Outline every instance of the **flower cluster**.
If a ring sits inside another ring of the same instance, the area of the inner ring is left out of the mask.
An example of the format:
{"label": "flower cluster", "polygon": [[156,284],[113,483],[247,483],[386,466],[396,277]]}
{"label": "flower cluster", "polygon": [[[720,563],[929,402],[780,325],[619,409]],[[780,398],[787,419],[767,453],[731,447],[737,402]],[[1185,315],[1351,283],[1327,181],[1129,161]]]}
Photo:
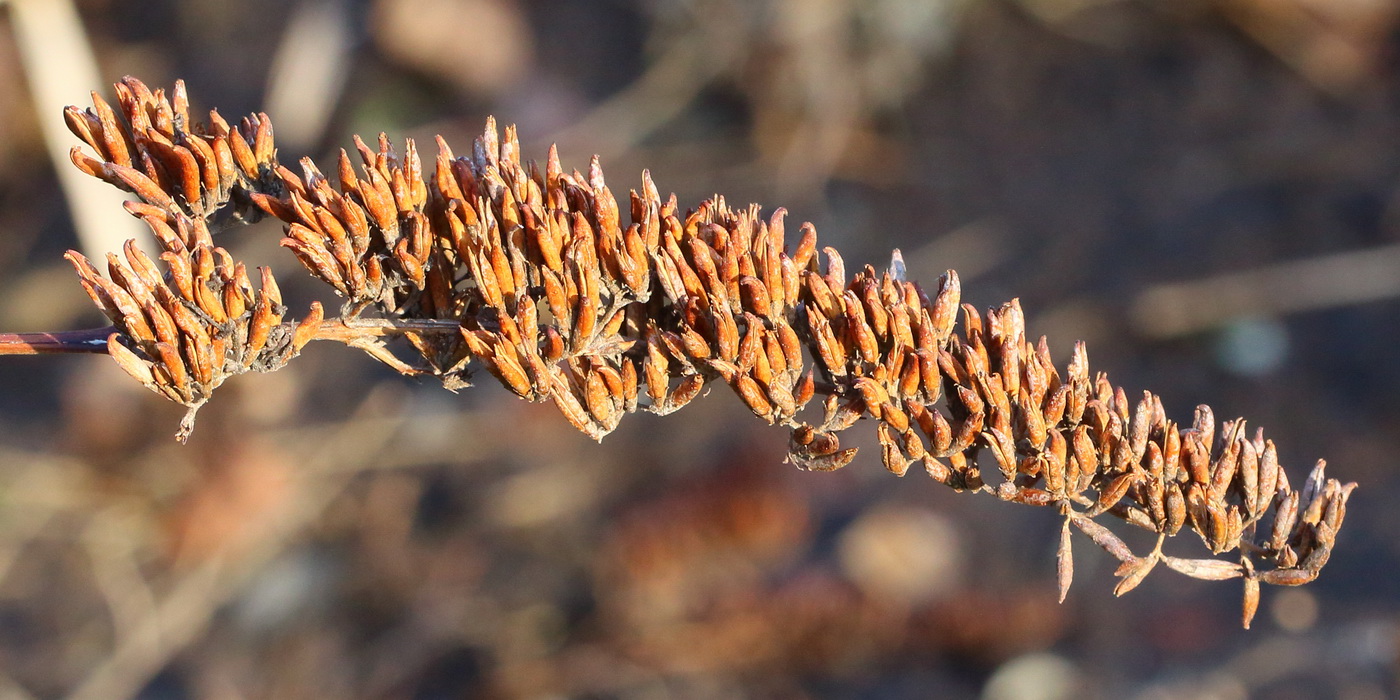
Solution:
{"label": "flower cluster", "polygon": [[[1189,428],[1167,420],[1158,397],[1148,392],[1135,401],[1091,370],[1081,343],[1062,372],[1053,364],[1045,339],[1029,340],[1018,300],[982,313],[960,302],[959,277],[950,270],[929,290],[908,279],[898,250],[884,271],[868,265],[848,276],[844,260],[805,223],[789,246],[784,209],[763,218],[758,207],[734,208],[718,197],[682,213],[673,195],[663,199],[647,173],[622,202],[608,186],[596,156],[585,173],[564,170],[553,148],[542,165],[523,159],[515,130],[489,124],[468,155],[457,156],[441,138],[429,168],[410,139],[399,154],[382,134],[375,150],[356,138],[359,169],[342,150],[334,185],[309,158],[295,171],[278,164],[267,116],[248,117],[233,129],[212,111],[209,126],[191,126],[184,88],[178,83],[170,100],[130,77],[118,85],[120,116],[97,97],[93,111],[68,110],[68,124],[99,156],[73,155],[82,170],[136,193],[144,203],[128,207],[157,233],[164,272],[132,246],[109,262],[106,278],[78,253],[69,254],[91,296],[116,326],[108,350],[130,374],[166,397],[196,408],[229,374],[280,367],[312,338],[338,339],[361,348],[406,374],[433,375],[451,389],[467,386],[478,364],[525,400],[553,402],[573,426],[600,440],[629,412],[672,413],[713,383],[726,384],[760,419],[789,428],[791,461],[808,470],[835,470],[853,461],[857,449],[841,447],[839,433],[864,419],[875,421],[885,467],[901,477],[915,462],[942,484],[1015,502],[1056,507],[1065,518],[1059,564],[1062,596],[1072,577],[1069,529],[1076,526],[1121,561],[1119,595],[1137,585],[1158,562],[1198,579],[1244,578],[1246,626],[1254,611],[1260,582],[1291,585],[1312,580],[1329,557],[1352,487],[1327,478],[1320,461],[1301,489],[1292,489],[1272,443],[1237,419],[1218,425],[1208,407],[1199,407]],[[345,302],[333,330],[317,304],[305,320],[285,323],[275,281],[265,268],[256,293],[243,266],[211,243],[207,223],[229,207],[240,220],[267,213],[285,223],[283,246]],[[1239,553],[1238,561],[1168,557],[1161,542],[1185,529],[1197,533],[1213,554]],[[1140,557],[1095,518],[1106,513],[1159,535],[1154,551]],[[387,334],[401,335],[408,347],[386,345]],[[821,409],[803,410],[817,396]]]}

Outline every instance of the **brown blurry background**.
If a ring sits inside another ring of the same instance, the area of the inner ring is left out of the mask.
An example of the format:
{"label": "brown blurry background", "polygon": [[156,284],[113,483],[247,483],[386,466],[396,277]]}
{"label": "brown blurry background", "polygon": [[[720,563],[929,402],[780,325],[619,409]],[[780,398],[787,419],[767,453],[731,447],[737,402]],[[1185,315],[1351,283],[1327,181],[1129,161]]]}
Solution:
{"label": "brown blurry background", "polygon": [[[272,114],[283,162],[332,156],[355,133],[446,138],[462,150],[488,114],[519,125],[527,157],[558,141],[567,168],[599,152],[615,189],[637,186],[642,167],[690,206],[714,192],[811,220],[851,264],[883,264],[898,246],[918,280],[958,268],[967,299],[983,308],[1017,296],[1060,359],[1079,338],[1117,384],[1160,392],[1173,419],[1202,402],[1267,427],[1296,483],[1319,456],[1330,460],[1330,476],[1361,482],[1336,554],[1318,582],[1300,589],[1268,589],[1254,631],[1239,630],[1239,587],[1160,572],[1123,599],[1112,598],[1111,559],[1078,540],[1076,584],[1065,605],[1055,604],[1055,513],[953,493],[916,473],[896,480],[870,451],[842,472],[807,475],[781,462],[787,442],[721,391],[666,419],[637,414],[597,446],[546,407],[516,401],[488,380],[458,395],[401,378],[354,351],[317,343],[283,372],[237,378],[204,411],[188,447],[172,442],[180,413],[96,357],[9,358],[0,363],[0,698],[930,698],[1380,698],[1400,696],[1400,535],[1395,464],[1400,448],[1400,6],[1386,0],[601,0],[160,1],[9,0],[0,14],[0,329],[56,330],[104,325],[60,257],[71,246],[98,256],[134,232],[112,200],[66,197],[50,159],[67,160],[59,108],[128,73],[160,86],[184,77],[198,106]],[[243,260],[277,266],[296,315],[317,294],[265,224],[222,235]],[[1200,553],[1184,536],[1172,552]]]}

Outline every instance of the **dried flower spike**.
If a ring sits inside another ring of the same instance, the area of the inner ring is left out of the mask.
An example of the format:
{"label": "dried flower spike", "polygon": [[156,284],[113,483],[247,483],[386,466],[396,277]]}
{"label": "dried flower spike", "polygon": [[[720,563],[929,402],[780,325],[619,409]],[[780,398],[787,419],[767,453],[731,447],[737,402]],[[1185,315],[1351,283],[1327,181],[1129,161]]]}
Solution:
{"label": "dried flower spike", "polygon": [[[1199,406],[1189,426],[1168,419],[1156,394],[1133,397],[1090,370],[1083,343],[1058,367],[1044,338],[1029,337],[1019,299],[982,312],[962,302],[959,277],[951,269],[927,290],[910,279],[898,250],[886,269],[852,268],[805,223],[789,243],[784,209],[765,217],[757,206],[734,208],[717,196],[684,213],[643,173],[639,186],[620,199],[607,183],[597,156],[582,173],[565,171],[553,147],[542,164],[522,159],[516,130],[489,123],[466,155],[457,156],[441,137],[427,167],[411,139],[398,151],[383,134],[374,148],[355,138],[359,167],[342,151],[334,185],[309,158],[294,170],[278,163],[267,115],[248,117],[232,128],[212,111],[209,126],[191,126],[184,86],[176,83],[173,100],[129,77],[117,86],[119,111],[95,96],[92,110],[67,110],[68,125],[98,156],[73,151],[77,167],[143,199],[128,209],[149,224],[163,247],[162,269],[130,246],[103,274],[79,254],[69,253],[83,285],[114,326],[103,348],[137,381],[194,410],[232,373],[278,368],[312,339],[338,339],[407,374],[435,376],[450,390],[467,386],[478,364],[522,399],[552,402],[572,425],[599,440],[632,411],[672,414],[712,383],[725,384],[757,417],[790,430],[790,460],[803,470],[828,471],[845,467],[858,455],[838,435],[862,420],[875,421],[884,466],[901,477],[917,462],[939,483],[1017,503],[1056,507],[1063,517],[1057,566],[1061,600],[1073,581],[1072,531],[1077,528],[1119,561],[1117,596],[1136,588],[1159,565],[1201,580],[1244,579],[1244,625],[1257,609],[1259,584],[1299,585],[1315,578],[1331,554],[1353,485],[1327,478],[1320,460],[1299,491],[1292,488],[1272,442],[1237,418],[1218,424],[1210,408]],[[245,268],[211,243],[208,221],[230,203],[241,219],[261,212],[285,223],[283,244],[310,274],[345,299],[340,318],[323,318],[319,303],[301,323],[287,322],[270,271],[255,292]],[[1158,535],[1155,548],[1141,556],[1098,520],[1107,514]],[[1163,553],[1163,543],[1183,531],[1195,532],[1212,556],[1189,560]],[[35,352],[54,346],[50,338],[24,346]],[[803,410],[820,395],[821,410]]]}

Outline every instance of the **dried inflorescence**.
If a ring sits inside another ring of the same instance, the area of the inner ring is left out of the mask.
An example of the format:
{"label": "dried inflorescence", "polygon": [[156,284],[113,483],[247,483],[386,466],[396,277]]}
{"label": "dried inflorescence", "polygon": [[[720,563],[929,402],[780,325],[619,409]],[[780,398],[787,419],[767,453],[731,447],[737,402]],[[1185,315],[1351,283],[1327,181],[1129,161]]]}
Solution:
{"label": "dried inflorescence", "polygon": [[[383,134],[376,150],[355,138],[360,167],[342,150],[334,186],[308,158],[297,173],[277,163],[267,116],[248,117],[233,129],[211,111],[211,127],[190,125],[184,87],[177,83],[172,101],[129,77],[118,85],[120,117],[97,98],[94,111],[68,110],[68,124],[100,157],[73,152],[78,167],[142,197],[130,210],[150,223],[163,249],[164,273],[131,245],[124,265],[114,255],[106,278],[77,253],[70,255],[91,295],[117,327],[108,349],[127,371],[160,394],[196,408],[231,373],[278,368],[316,336],[351,343],[406,374],[434,375],[450,389],[465,387],[478,363],[521,398],[553,402],[575,427],[600,440],[629,412],[672,413],[712,382],[725,383],[760,419],[790,428],[790,459],[803,469],[826,471],[848,465],[857,450],[840,446],[839,433],[863,419],[874,419],[885,466],[901,477],[916,462],[941,484],[1031,505],[1055,505],[1065,518],[1059,562],[1062,598],[1071,580],[1070,527],[1075,526],[1120,560],[1118,595],[1136,586],[1158,562],[1198,579],[1245,578],[1245,625],[1255,611],[1259,583],[1296,585],[1314,578],[1330,554],[1352,487],[1325,478],[1322,461],[1297,491],[1279,466],[1275,445],[1237,419],[1218,426],[1209,408],[1199,407],[1189,428],[1169,421],[1154,394],[1132,401],[1101,374],[1091,375],[1082,343],[1061,373],[1043,340],[1029,341],[1018,300],[981,313],[960,301],[959,277],[949,270],[929,292],[908,278],[898,250],[884,271],[868,265],[849,276],[837,250],[818,247],[815,229],[807,223],[789,248],[783,209],[764,219],[757,207],[731,208],[718,196],[683,214],[673,195],[663,200],[648,173],[620,204],[594,157],[586,173],[564,171],[553,148],[543,165],[523,160],[513,127],[500,137],[492,121],[467,156],[457,157],[442,139],[429,169],[410,139],[399,156]],[[316,305],[307,320],[284,323],[274,280],[264,268],[261,291],[254,292],[242,265],[211,244],[207,224],[231,205],[239,220],[264,213],[285,222],[284,247],[346,301],[334,334]],[[1213,554],[1239,551],[1239,560],[1177,558],[1161,553],[1162,541],[1184,529],[1197,533]],[[1107,513],[1159,535],[1156,548],[1141,557],[1095,519]],[[383,324],[399,324],[407,349],[385,345]],[[821,395],[820,421],[802,418],[804,406]],[[366,311],[382,324],[357,334]]]}

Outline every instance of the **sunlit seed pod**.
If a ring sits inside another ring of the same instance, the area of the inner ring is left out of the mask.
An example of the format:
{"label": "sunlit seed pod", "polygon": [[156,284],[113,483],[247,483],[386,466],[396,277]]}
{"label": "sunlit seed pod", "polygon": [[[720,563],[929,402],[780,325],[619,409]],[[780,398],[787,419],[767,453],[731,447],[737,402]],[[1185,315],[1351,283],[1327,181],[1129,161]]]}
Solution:
{"label": "sunlit seed pod", "polygon": [[1058,496],[1064,496],[1067,491],[1066,471],[1068,450],[1066,441],[1060,431],[1050,431],[1048,438],[1048,444],[1043,456],[1043,467],[1042,472],[1047,490]]}
{"label": "sunlit seed pod", "polygon": [[1179,484],[1169,483],[1165,487],[1166,526],[1164,531],[1167,536],[1175,536],[1180,530],[1186,521],[1186,501]]}
{"label": "sunlit seed pod", "polygon": [[704,387],[704,378],[697,374],[691,374],[683,377],[668,399],[666,409],[667,413],[675,411],[687,404],[697,396]]}
{"label": "sunlit seed pod", "polygon": [[186,404],[190,400],[187,394],[175,385],[166,367],[160,363],[155,363],[151,368],[154,379],[153,389],[168,400],[181,404]]}
{"label": "sunlit seed pod", "polygon": [[211,330],[205,321],[199,317],[189,308],[188,304],[172,299],[163,305],[168,312],[172,320],[179,329],[181,334],[189,338],[194,338],[206,343],[212,342]]}
{"label": "sunlit seed pod", "polygon": [[813,338],[816,354],[822,365],[831,376],[838,377],[847,376],[846,355],[844,347],[836,338],[829,322],[810,306],[806,307],[809,321],[809,330]]}
{"label": "sunlit seed pod", "polygon": [[112,333],[107,340],[108,353],[127,374],[149,388],[154,389],[155,380],[151,372],[150,363],[142,359],[120,342],[120,334]]}
{"label": "sunlit seed pod", "polygon": [[1205,537],[1204,533],[1207,526],[1208,514],[1206,508],[1207,499],[1205,487],[1198,483],[1190,482],[1184,486],[1188,522],[1193,530]]}
{"label": "sunlit seed pod", "polygon": [[194,156],[188,149],[176,146],[157,132],[150,131],[146,143],[146,148],[162,165],[173,181],[174,191],[183,197],[189,211],[201,213],[203,208],[201,192],[202,180],[198,164]]}
{"label": "sunlit seed pod", "polygon": [[258,359],[270,336],[272,328],[277,322],[274,317],[271,303],[264,297],[260,297],[249,320],[247,341],[242,362],[243,369],[247,369]]}
{"label": "sunlit seed pod", "polygon": [[167,343],[178,347],[180,342],[180,335],[174,321],[164,308],[154,298],[144,303],[143,308],[145,317],[150,325],[158,341]]}
{"label": "sunlit seed pod", "polygon": [[1208,450],[1213,447],[1215,434],[1215,419],[1211,407],[1202,403],[1195,408],[1193,427]]}
{"label": "sunlit seed pod", "polygon": [[393,196],[389,184],[377,170],[369,169],[366,173],[367,178],[360,182],[359,192],[361,203],[383,238],[386,244],[396,244],[399,238],[398,211],[394,204]]}
{"label": "sunlit seed pod", "polygon": [[889,402],[890,397],[883,387],[877,382],[867,377],[856,377],[853,382],[854,387],[860,394],[865,403],[866,407],[874,412],[879,410],[879,406]]}
{"label": "sunlit seed pod", "polygon": [[247,199],[252,200],[253,205],[268,216],[275,218],[280,221],[297,221],[298,216],[297,211],[288,203],[262,192],[250,192]]}
{"label": "sunlit seed pod", "polygon": [[397,264],[398,268],[416,288],[423,289],[426,284],[426,272],[423,265],[411,251],[408,238],[401,238],[395,247],[393,259]]}
{"label": "sunlit seed pod", "polygon": [[1278,478],[1282,471],[1278,461],[1276,448],[1273,442],[1270,440],[1265,443],[1264,451],[1260,457],[1260,472],[1258,482],[1258,491],[1253,510],[1257,513],[1262,513],[1271,505],[1278,491]]}
{"label": "sunlit seed pod", "polygon": [[1320,511],[1319,499],[1326,484],[1325,473],[1325,460],[1318,460],[1306,479],[1300,491],[1299,514],[1303,521],[1310,524],[1318,522],[1321,516]]}
{"label": "sunlit seed pod", "polygon": [[1147,442],[1151,421],[1151,394],[1144,391],[1144,397],[1138,403],[1133,413],[1129,427],[1129,444],[1131,451],[1131,457],[1133,464],[1141,461]]}
{"label": "sunlit seed pod", "polygon": [[862,306],[855,292],[847,290],[844,295],[844,302],[846,326],[854,341],[853,345],[865,362],[872,363],[878,363],[880,359],[879,347],[873,330],[867,322],[862,311]]}
{"label": "sunlit seed pod", "polygon": [[222,184],[220,168],[215,151],[204,139],[196,136],[186,136],[180,141],[192,154],[197,164],[201,182],[201,200],[199,204],[201,209],[208,210],[221,205],[225,200],[226,189]]}
{"label": "sunlit seed pod", "polygon": [[961,453],[971,447],[976,441],[985,426],[985,412],[976,412],[968,416],[960,422],[955,431],[950,450]]}
{"label": "sunlit seed pod", "polygon": [[275,150],[272,126],[268,117],[265,113],[257,113],[256,130],[253,147],[253,153],[258,163],[263,164],[269,164],[273,162]]}
{"label": "sunlit seed pod", "polygon": [[1110,481],[1101,491],[1093,507],[1089,512],[1091,517],[1107,511],[1119,502],[1139,477],[1135,473],[1120,474]]}
{"label": "sunlit seed pod", "polygon": [[898,373],[897,390],[900,397],[905,398],[913,397],[919,394],[920,390],[921,370],[919,357],[912,353],[908,353],[904,359]]}
{"label": "sunlit seed pod", "polygon": [[770,316],[772,303],[767,286],[760,279],[745,276],[738,281],[742,292],[743,308],[747,309],[760,316],[766,317]]}
{"label": "sunlit seed pod", "polygon": [[1217,553],[1237,549],[1244,529],[1243,516],[1238,506],[1230,505],[1226,511],[1225,528],[1222,541],[1217,547]]}
{"label": "sunlit seed pod", "polygon": [[167,371],[171,380],[171,384],[186,402],[195,396],[191,390],[191,379],[177,347],[168,343],[158,342],[153,345],[159,357],[159,365]]}
{"label": "sunlit seed pod", "polygon": [[[238,283],[238,276],[224,285],[222,289],[223,305],[229,319],[236,320],[243,316],[247,309],[246,301]],[[237,270],[242,273],[244,282],[246,283],[246,272],[240,262]]]}
{"label": "sunlit seed pod", "polygon": [[599,332],[599,336],[605,338],[617,338],[623,324],[627,319],[627,308],[625,307],[613,310],[612,314],[605,320]]}
{"label": "sunlit seed pod", "polygon": [[[349,296],[349,288],[342,276],[335,261],[324,248],[310,244],[298,238],[289,237],[281,239],[280,245],[292,251],[295,256],[312,275],[335,288],[337,292],[344,296]],[[203,286],[196,284],[197,289]]]}
{"label": "sunlit seed pod", "polygon": [[815,272],[805,270],[802,274],[804,285],[807,292],[806,299],[809,303],[809,308],[815,307],[820,313],[824,319],[830,319],[841,313],[842,303],[831,291],[825,280]]}
{"label": "sunlit seed pod", "polygon": [[1335,488],[1328,488],[1331,495],[1324,513],[1322,522],[1319,526],[1319,538],[1329,543],[1341,526],[1346,513],[1346,504],[1352,492],[1358,485],[1354,482],[1343,485],[1335,480],[1329,480],[1329,484],[1335,484]]}
{"label": "sunlit seed pod", "polygon": [[319,301],[313,301],[306,317],[299,322],[294,332],[291,348],[291,353],[295,356],[309,342],[314,338],[324,317],[324,311]]}
{"label": "sunlit seed pod", "polygon": [[1048,430],[1043,416],[1027,393],[1026,387],[1022,385],[1014,413],[1017,414],[1019,426],[1023,432],[1017,437],[1022,437],[1027,440],[1033,449],[1040,449],[1045,443]]}
{"label": "sunlit seed pod", "polygon": [[217,137],[210,142],[209,147],[213,154],[219,177],[219,189],[221,197],[226,196],[238,179],[239,173],[235,159],[227,138]]}
{"label": "sunlit seed pod", "polygon": [[1227,549],[1229,529],[1227,512],[1224,506],[1208,500],[1205,504],[1205,510],[1206,516],[1199,531],[1205,540],[1207,545],[1213,553],[1219,554]]}
{"label": "sunlit seed pod", "polygon": [[1071,518],[1073,525],[1089,536],[1092,541],[1121,562],[1133,561],[1137,558],[1130,550],[1125,542],[1106,527],[1082,515],[1076,515]]}
{"label": "sunlit seed pod", "polygon": [[130,166],[132,162],[125,132],[110,106],[95,90],[91,95],[95,113],[101,126],[100,133],[103,148],[101,149],[104,159],[117,165]]}
{"label": "sunlit seed pod", "polygon": [[556,382],[550,395],[556,406],[569,423],[582,432],[597,440],[601,440],[604,433],[593,421],[579,400],[565,382]]}
{"label": "sunlit seed pod", "polygon": [[946,485],[953,486],[954,470],[947,465],[931,456],[925,456],[922,461],[925,467],[926,472],[938,483]]}
{"label": "sunlit seed pod", "polygon": [[502,383],[505,387],[520,396],[529,399],[535,398],[532,384],[523,367],[508,344],[502,343],[496,346],[494,354],[488,362],[490,368],[495,369],[493,373]]}
{"label": "sunlit seed pod", "polygon": [[1041,412],[1042,421],[1049,427],[1060,425],[1064,418],[1071,390],[1070,385],[1062,385],[1047,394]]}
{"label": "sunlit seed pod", "polygon": [[724,360],[732,362],[738,358],[740,339],[737,324],[734,318],[727,310],[717,307],[712,307],[713,314],[712,318],[715,329],[715,341],[714,346],[717,356]]}
{"label": "sunlit seed pod", "polygon": [[1142,504],[1150,518],[1150,528],[1158,532],[1165,532],[1168,526],[1168,515],[1166,507],[1166,485],[1154,478],[1140,485],[1145,489],[1145,497]]}
{"label": "sunlit seed pod", "polygon": [[882,420],[889,424],[896,430],[901,433],[907,431],[910,427],[910,421],[908,416],[897,404],[886,401],[880,408],[880,416]]}
{"label": "sunlit seed pod", "polygon": [[987,437],[986,442],[996,461],[1000,472],[1008,482],[1014,478],[1017,471],[1016,454],[1010,437],[993,426],[986,429]]}
{"label": "sunlit seed pod", "polygon": [[137,169],[111,163],[104,165],[104,172],[120,181],[122,188],[134,193],[145,202],[169,211],[176,211],[176,203],[162,186],[145,173]]}
{"label": "sunlit seed pod", "polygon": [[653,406],[660,406],[665,402],[669,385],[669,381],[662,364],[656,361],[655,355],[660,353],[650,353],[643,364],[643,377],[646,383],[648,396],[652,402]]}
{"label": "sunlit seed pod", "polygon": [[624,381],[619,371],[608,365],[604,364],[600,364],[595,360],[592,374],[600,377],[604,385],[607,397],[611,399],[621,399],[625,392]]}
{"label": "sunlit seed pod", "polygon": [[[865,315],[877,340],[884,340],[889,338],[890,324],[890,314],[880,297],[880,293],[877,285],[873,279],[867,278],[861,287],[860,294],[863,303]],[[867,275],[874,272],[867,266]]]}
{"label": "sunlit seed pod", "polygon": [[100,155],[105,154],[101,135],[103,130],[101,123],[97,116],[88,111],[83,110],[75,106],[66,106],[63,111],[65,123],[71,132],[92,148]]}
{"label": "sunlit seed pod", "polygon": [[[189,338],[183,345],[187,360],[186,365],[192,376],[196,385],[202,388],[202,393],[206,393],[214,388],[223,379],[222,368],[224,357],[214,357],[211,343],[201,338]],[[220,372],[216,377],[215,371]]]}
{"label": "sunlit seed pod", "polygon": [[[556,375],[549,364],[535,352],[520,352],[519,357],[526,372],[534,394],[528,398],[533,401],[545,399],[553,389]],[[470,356],[462,360],[463,365],[470,361]]]}
{"label": "sunlit seed pod", "polygon": [[673,356],[680,357],[696,361],[705,359],[714,355],[710,344],[701,333],[689,326],[684,326],[677,338],[680,342],[680,354],[673,352]]}
{"label": "sunlit seed pod", "polygon": [[70,161],[83,173],[100,179],[120,189],[128,189],[124,181],[116,175],[116,171],[101,159],[90,156],[83,152],[81,147],[73,146],[69,152]]}
{"label": "sunlit seed pod", "polygon": [[944,344],[951,335],[956,321],[957,313],[961,304],[961,294],[960,281],[955,270],[947,270],[938,282],[938,290],[929,311],[929,316],[932,323],[932,329],[939,344]]}
{"label": "sunlit seed pod", "polygon": [[573,314],[574,322],[570,337],[570,347],[576,350],[585,346],[594,336],[600,310],[598,300],[595,296],[585,293],[580,293],[577,300],[577,304]]}
{"label": "sunlit seed pod", "polygon": [[[776,331],[768,331],[763,333],[763,346],[759,352],[768,371],[775,377],[790,377],[787,357],[783,350],[779,335]],[[800,370],[800,366],[792,368],[794,373]],[[764,380],[765,385],[771,380]]]}
{"label": "sunlit seed pod", "polygon": [[629,412],[635,411],[638,399],[639,381],[639,374],[637,368],[636,361],[625,356],[621,361],[620,370],[622,385],[620,395],[623,405],[623,410]]}
{"label": "sunlit seed pod", "polygon": [[[903,402],[903,406],[909,416],[930,440],[935,452],[945,448],[951,443],[951,428],[945,419],[940,422],[942,415],[936,415],[938,409],[907,398]],[[941,445],[939,443],[938,435],[941,431],[947,442]]]}
{"label": "sunlit seed pod", "polygon": [[904,455],[897,441],[898,439],[887,423],[881,422],[876,429],[882,453],[882,460],[888,471],[899,477],[903,477],[907,472],[911,461]]}
{"label": "sunlit seed pod", "polygon": [[1122,579],[1115,587],[1114,596],[1121,596],[1137,587],[1153,569],[1159,560],[1158,556],[1149,556],[1147,557],[1137,558],[1123,562],[1114,574]]}
{"label": "sunlit seed pod", "polygon": [[813,370],[810,370],[798,380],[793,391],[794,399],[796,407],[800,409],[808,403],[813,397],[815,393],[815,382]]}
{"label": "sunlit seed pod", "polygon": [[229,145],[233,160],[237,165],[244,178],[255,181],[260,175],[259,164],[252,147],[245,138],[240,129],[231,129],[226,141]]}
{"label": "sunlit seed pod", "polygon": [[1241,445],[1244,439],[1236,435],[1237,431],[1233,430],[1227,433],[1226,437],[1227,441],[1221,454],[1211,465],[1211,480],[1209,487],[1211,500],[1219,500],[1223,499],[1227,489],[1231,486],[1240,467]]}
{"label": "sunlit seed pod", "polygon": [[1210,471],[1209,450],[1205,445],[1199,432],[1193,429],[1188,433],[1183,434],[1183,452],[1184,464],[1192,482],[1205,485],[1210,483]]}
{"label": "sunlit seed pod", "polygon": [[1255,504],[1259,500],[1260,490],[1259,478],[1260,474],[1260,460],[1252,442],[1248,440],[1240,441],[1241,448],[1239,466],[1235,482],[1235,486],[1240,496],[1246,515],[1251,516],[1256,515]]}
{"label": "sunlit seed pod", "polygon": [[742,373],[736,375],[731,385],[735,392],[750,410],[760,417],[771,422],[772,405],[759,383],[750,376]]}

